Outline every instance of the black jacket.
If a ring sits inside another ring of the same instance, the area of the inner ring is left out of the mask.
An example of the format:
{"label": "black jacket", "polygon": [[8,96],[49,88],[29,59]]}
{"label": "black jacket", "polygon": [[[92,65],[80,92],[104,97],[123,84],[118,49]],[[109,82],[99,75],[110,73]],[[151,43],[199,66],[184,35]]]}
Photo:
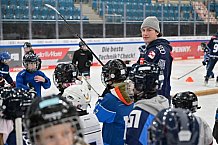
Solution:
{"label": "black jacket", "polygon": [[76,65],[77,65],[78,68],[80,73],[84,72],[85,71],[90,71],[90,67],[93,60],[93,58],[92,53],[88,50],[85,51],[81,49],[80,49],[76,51],[75,50],[73,57],[72,63]]}

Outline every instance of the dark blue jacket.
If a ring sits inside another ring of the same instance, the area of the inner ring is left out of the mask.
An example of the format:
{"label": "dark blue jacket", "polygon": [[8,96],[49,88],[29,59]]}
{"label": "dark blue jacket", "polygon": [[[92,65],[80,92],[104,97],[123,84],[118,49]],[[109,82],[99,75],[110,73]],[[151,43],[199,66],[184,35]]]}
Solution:
{"label": "dark blue jacket", "polygon": [[164,78],[162,87],[158,94],[161,95],[165,96],[165,97],[169,98],[170,94],[171,87],[170,82],[171,71],[172,67],[172,63],[173,59],[171,55],[172,48],[167,40],[163,39],[156,39],[147,45],[146,50],[144,57],[144,59],[145,61],[154,63],[158,64],[159,67],[163,70]]}
{"label": "dark blue jacket", "polygon": [[[46,77],[44,73],[38,70],[32,73],[31,73],[24,69],[24,70],[21,71],[17,74],[16,79],[16,87],[18,88],[22,88],[26,90],[32,89],[31,88],[32,86],[37,93],[37,96],[40,97],[41,97],[41,86],[45,89],[46,89],[50,88],[51,84],[50,80],[47,76]],[[35,76],[41,76],[47,80],[43,83],[44,82],[36,82],[34,79]]]}
{"label": "dark blue jacket", "polygon": [[10,75],[9,70],[9,66],[6,64],[0,62],[0,77],[3,77],[7,82],[9,84],[13,83],[13,80],[11,76]]}
{"label": "dark blue jacket", "polygon": [[218,60],[218,32],[216,35],[212,36],[210,40],[207,45],[210,49],[210,53],[209,56],[213,58],[217,58]]}

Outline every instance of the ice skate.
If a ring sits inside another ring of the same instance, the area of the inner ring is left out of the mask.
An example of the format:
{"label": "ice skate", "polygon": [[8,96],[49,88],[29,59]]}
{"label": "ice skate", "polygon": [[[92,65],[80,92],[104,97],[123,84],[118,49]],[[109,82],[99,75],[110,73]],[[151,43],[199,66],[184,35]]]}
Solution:
{"label": "ice skate", "polygon": [[208,82],[209,78],[205,76],[204,85],[207,86],[208,84]]}
{"label": "ice skate", "polygon": [[216,82],[215,86],[218,87],[218,77],[216,78]]}

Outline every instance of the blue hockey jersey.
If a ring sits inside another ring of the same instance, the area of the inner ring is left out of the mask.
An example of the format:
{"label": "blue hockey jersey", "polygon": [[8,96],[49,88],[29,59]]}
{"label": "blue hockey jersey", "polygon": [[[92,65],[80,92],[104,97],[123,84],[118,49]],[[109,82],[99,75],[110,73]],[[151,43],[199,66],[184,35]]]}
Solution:
{"label": "blue hockey jersey", "polygon": [[[34,72],[31,73],[25,70],[25,69],[21,71],[17,74],[16,79],[16,87],[18,88],[22,88],[26,90],[32,89],[30,88],[33,87],[36,92],[38,97],[41,97],[41,86],[45,89],[46,89],[50,88],[51,84],[50,79],[42,72],[38,70]],[[41,77],[45,78],[45,82],[44,83],[42,82],[36,82],[34,79],[35,76],[43,76]]]}
{"label": "blue hockey jersey", "polygon": [[169,103],[167,99],[165,97],[161,96],[157,96],[150,99],[146,99],[140,100],[135,103],[134,108],[130,114],[129,117],[127,126],[126,137],[125,143],[128,145],[147,145],[148,139],[147,141],[148,135],[148,129],[150,126],[156,114],[163,109],[169,107]]}
{"label": "blue hockey jersey", "polygon": [[13,80],[11,76],[10,75],[9,70],[9,66],[6,64],[0,62],[0,77],[3,77],[7,82],[9,84],[13,83]]}
{"label": "blue hockey jersey", "polygon": [[209,41],[207,45],[210,49],[210,53],[209,56],[213,58],[218,58],[218,32],[216,35],[212,36],[210,41]]}
{"label": "blue hockey jersey", "polygon": [[128,116],[131,111],[133,107],[133,102],[131,101],[126,101],[131,99],[126,99],[127,96],[124,96],[122,92],[116,87],[114,87],[116,88],[111,90],[111,93],[107,93],[103,98],[102,100],[98,100],[98,102],[94,110],[94,112],[96,115],[99,121],[103,123],[102,133],[104,145],[124,145],[124,137],[126,125],[127,119],[128,121]]}

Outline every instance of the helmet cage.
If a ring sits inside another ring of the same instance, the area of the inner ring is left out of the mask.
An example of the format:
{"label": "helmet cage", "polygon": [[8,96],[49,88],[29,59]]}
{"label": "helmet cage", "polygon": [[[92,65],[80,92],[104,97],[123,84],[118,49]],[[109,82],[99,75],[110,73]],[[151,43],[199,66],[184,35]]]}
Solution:
{"label": "helmet cage", "polygon": [[153,64],[144,64],[142,65],[136,65],[132,72],[132,74],[130,78],[134,83],[135,88],[137,91],[146,93],[149,92],[153,92],[157,90],[157,89],[161,89],[161,85],[162,79],[160,75],[161,70],[160,69],[157,65]]}
{"label": "helmet cage", "polygon": [[174,108],[176,109],[165,109],[159,113],[158,114],[153,121],[152,124],[148,130],[149,141],[149,145],[176,145],[189,145],[196,144],[197,141],[198,143],[199,131],[199,127],[198,123],[196,119],[191,112],[187,110],[180,109]]}
{"label": "helmet cage", "polygon": [[114,59],[116,60],[109,60],[102,68],[101,79],[103,84],[109,84],[113,82],[117,82],[126,80],[127,76],[127,69],[125,64],[122,60],[118,59]]}
{"label": "helmet cage", "polygon": [[62,85],[65,83],[76,83],[74,82],[78,79],[77,78],[79,72],[76,66],[70,63],[69,64],[61,63],[62,64],[58,64],[55,69],[53,76],[53,79],[54,83],[58,89],[63,89],[66,88]]}
{"label": "helmet cage", "polygon": [[[34,72],[38,70],[37,69],[39,65],[39,59],[37,55],[31,52],[30,52],[24,55],[24,57],[23,64],[26,69],[30,72]],[[31,68],[31,69],[27,66],[30,64],[36,64],[36,67],[35,68]]]}
{"label": "helmet cage", "polygon": [[70,117],[62,119],[58,121],[50,122],[46,124],[41,125],[33,128],[29,129],[29,131],[28,135],[31,141],[31,142],[33,145],[37,145],[39,143],[37,143],[38,141],[39,133],[45,129],[52,126],[66,123],[70,123],[72,128],[73,128],[74,133],[75,131],[76,136],[81,137],[83,137],[82,131],[80,123],[79,117],[75,116],[71,117]]}

